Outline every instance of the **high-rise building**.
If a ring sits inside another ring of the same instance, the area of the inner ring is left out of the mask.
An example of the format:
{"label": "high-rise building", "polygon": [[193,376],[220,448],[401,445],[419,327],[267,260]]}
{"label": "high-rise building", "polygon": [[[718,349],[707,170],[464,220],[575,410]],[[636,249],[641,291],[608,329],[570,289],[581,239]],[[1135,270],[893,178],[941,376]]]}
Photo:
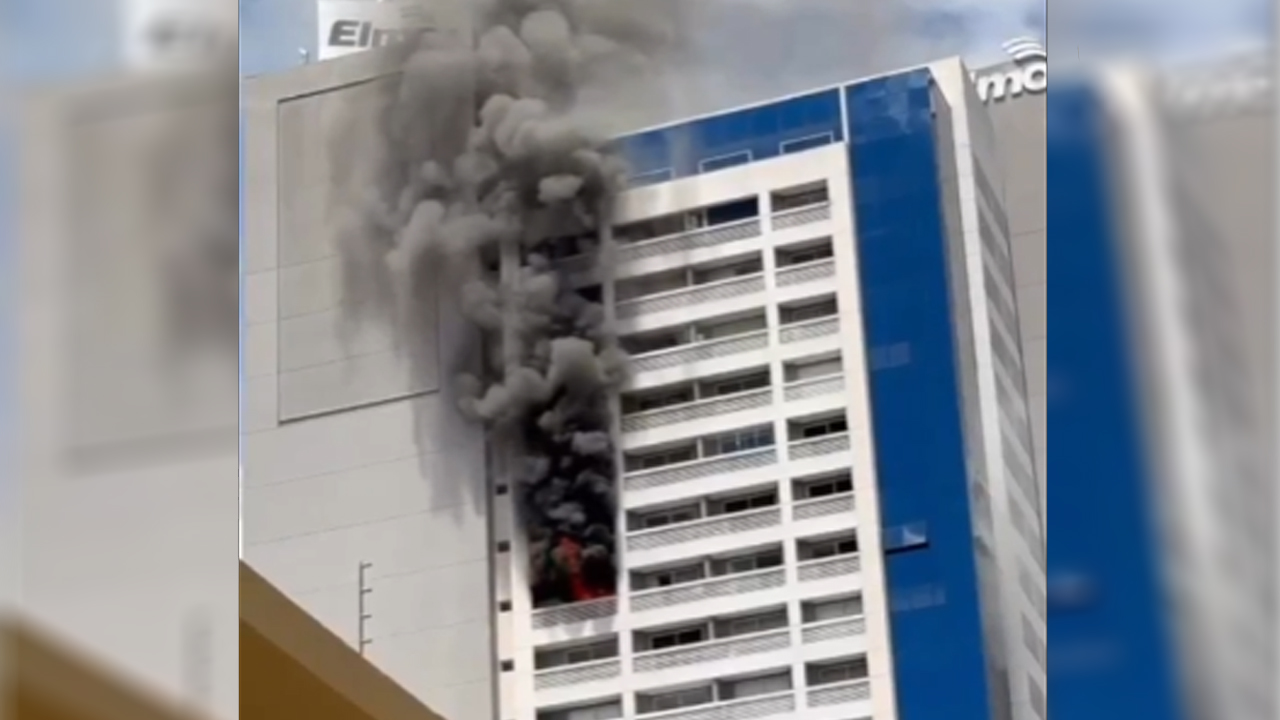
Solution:
{"label": "high-rise building", "polygon": [[436,297],[427,334],[438,350],[410,365],[387,330],[341,325],[339,256],[326,229],[335,200],[327,132],[335,112],[361,104],[389,70],[376,52],[255,79],[246,93],[245,409],[243,446],[245,558],[284,591],[443,715],[461,720],[697,719],[793,716],[825,720],[959,717],[1046,719],[1045,546],[1023,359],[1005,169],[997,129],[966,67],[954,59],[629,134],[618,141],[634,173],[616,208],[616,264],[600,284],[630,360],[631,377],[619,399],[617,595],[542,606],[530,590],[529,557],[516,517],[516,492],[491,471],[485,433],[457,413],[446,376],[448,350],[470,333],[449,296]]}

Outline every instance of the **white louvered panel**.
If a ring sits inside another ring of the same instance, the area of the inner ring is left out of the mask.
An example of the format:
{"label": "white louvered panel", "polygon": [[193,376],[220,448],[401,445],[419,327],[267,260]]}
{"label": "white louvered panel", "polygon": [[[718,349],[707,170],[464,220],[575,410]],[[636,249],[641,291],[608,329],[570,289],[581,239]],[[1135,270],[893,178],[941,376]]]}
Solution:
{"label": "white louvered panel", "polygon": [[634,671],[639,672],[650,672],[739,657],[766,652],[785,649],[790,646],[790,634],[786,628],[771,633],[742,638],[735,638],[707,643],[691,647],[679,648],[637,655],[634,660]]}
{"label": "white louvered panel", "polygon": [[866,700],[870,698],[870,686],[868,680],[860,680],[852,682],[809,690],[807,694],[807,706],[812,707],[822,707]]}
{"label": "white louvered panel", "polygon": [[854,574],[860,570],[860,557],[855,554],[851,554],[814,561],[809,561],[799,567],[799,578],[801,582],[813,581],[845,575]]}
{"label": "white louvered panel", "polygon": [[856,636],[865,633],[865,619],[859,616],[802,628],[802,643],[810,644]]}
{"label": "white louvered panel", "polygon": [[637,372],[652,371],[681,366],[696,362],[766,348],[768,343],[768,335],[767,330],[725,338],[711,340],[632,357],[631,368]]}
{"label": "white louvered panel", "polygon": [[800,226],[829,219],[831,215],[831,209],[829,203],[800,208],[779,213],[773,215],[771,225],[774,230],[781,230]]}
{"label": "white louvered panel", "polygon": [[785,584],[785,571],[780,567],[769,571],[723,577],[673,587],[636,592],[632,594],[631,603],[632,609],[638,611],[650,610],[709,599],[737,595],[769,589],[781,587]]}
{"label": "white louvered panel", "polygon": [[780,331],[780,341],[785,344],[798,342],[837,333],[839,329],[839,321],[837,315],[783,327]]}
{"label": "white louvered panel", "polygon": [[619,677],[621,668],[621,661],[617,659],[607,660],[563,667],[540,671],[535,674],[535,688],[540,690],[563,687]]}
{"label": "white louvered panel", "polygon": [[795,696],[789,693],[783,696],[773,696],[732,701],[682,710],[661,713],[643,716],[649,720],[753,720],[764,717],[793,713],[796,708]]}
{"label": "white louvered panel", "polygon": [[737,472],[767,466],[777,462],[777,454],[775,448],[765,448],[741,453],[682,464],[668,468],[662,468],[629,474],[624,479],[625,490],[632,491],[658,487],[717,475]]}
{"label": "white louvered panel", "polygon": [[814,457],[850,450],[850,439],[848,434],[843,433],[838,435],[832,435],[791,443],[789,447],[788,453],[790,460],[796,460]]}
{"label": "white louvered panel", "polygon": [[761,221],[757,218],[748,221],[717,226],[673,236],[659,238],[621,246],[618,253],[620,261],[629,262],[710,247],[758,236],[761,232]]}
{"label": "white louvered panel", "polygon": [[833,375],[794,382],[784,388],[785,401],[797,401],[832,394],[843,391],[845,387],[844,375]]}
{"label": "white louvered panel", "polygon": [[617,611],[616,599],[612,598],[602,599],[535,610],[532,614],[532,624],[535,629],[542,629],[614,616]]}
{"label": "white louvered panel", "polygon": [[844,513],[852,513],[855,508],[853,493],[804,501],[795,504],[793,510],[793,518],[798,521]]}
{"label": "white louvered panel", "polygon": [[650,530],[628,536],[627,541],[627,550],[644,550],[673,545],[713,537],[729,535],[776,526],[781,523],[781,509],[776,507],[725,517],[698,521],[673,527]]}
{"label": "white louvered panel", "polygon": [[765,282],[762,274],[717,282],[702,286],[663,293],[659,296],[639,298],[617,303],[616,308],[617,317],[623,319],[633,318],[645,314],[691,307],[710,302],[728,299],[765,291]]}
{"label": "white louvered panel", "polygon": [[779,269],[776,273],[777,285],[781,287],[791,286],[835,276],[835,263],[833,259],[825,259],[801,265]]}
{"label": "white louvered panel", "polygon": [[642,431],[684,422],[688,422],[768,406],[771,402],[771,389],[765,389],[709,399],[677,406],[639,413],[622,417],[622,427],[625,432]]}

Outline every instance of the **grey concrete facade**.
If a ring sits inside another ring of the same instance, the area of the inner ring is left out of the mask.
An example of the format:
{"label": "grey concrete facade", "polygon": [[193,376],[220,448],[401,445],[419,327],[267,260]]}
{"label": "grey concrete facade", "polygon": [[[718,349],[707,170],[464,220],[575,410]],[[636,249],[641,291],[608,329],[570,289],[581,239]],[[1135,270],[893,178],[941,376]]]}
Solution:
{"label": "grey concrete facade", "polygon": [[454,720],[492,720],[495,706],[491,541],[483,432],[460,417],[446,391],[444,350],[459,331],[452,307],[437,304],[424,362],[407,362],[387,331],[376,324],[344,325],[339,267],[331,231],[342,200],[337,193],[333,122],[340,112],[359,111],[386,76],[386,54],[371,52],[300,67],[288,73],[249,80],[245,93],[244,405],[242,425],[244,557],[270,581],[435,711]]}
{"label": "grey concrete facade", "polygon": [[[1025,94],[1017,97],[991,100],[986,105],[992,120],[1004,182],[1004,198],[1014,265],[1014,272],[1028,403],[1030,410],[1042,515],[1047,524],[1047,254],[1046,94]],[[1012,62],[979,71],[1013,68]]]}

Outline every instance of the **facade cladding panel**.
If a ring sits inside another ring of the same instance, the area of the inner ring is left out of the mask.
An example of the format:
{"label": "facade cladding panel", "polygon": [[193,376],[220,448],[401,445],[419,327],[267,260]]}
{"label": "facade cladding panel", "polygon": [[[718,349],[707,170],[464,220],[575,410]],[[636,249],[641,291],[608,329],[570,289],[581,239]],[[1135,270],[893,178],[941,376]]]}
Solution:
{"label": "facade cladding panel", "polygon": [[349,335],[341,334],[340,273],[328,212],[334,205],[331,128],[341,109],[369,106],[387,69],[377,53],[363,53],[249,81],[245,91],[244,398],[242,433],[244,559],[313,616],[433,709],[455,720],[493,720],[495,670],[488,499],[483,434],[456,414],[456,403],[442,392],[435,364],[449,362],[442,349],[456,346],[457,314],[445,302],[436,308],[431,350],[411,367],[394,351],[389,335],[366,325]]}
{"label": "facade cladding panel", "polygon": [[1053,641],[1051,713],[1063,717],[1181,719],[1168,629],[1159,587],[1149,470],[1141,434],[1133,351],[1124,338],[1134,336],[1127,328],[1117,220],[1108,202],[1114,195],[1105,158],[1112,157],[1104,142],[1105,115],[1099,98],[1090,87],[1064,86],[1055,92],[1048,106],[1052,129],[1047,136],[1047,166],[1055,181],[1048,199],[1055,208],[1059,241],[1053,245],[1059,334],[1048,362],[1062,391],[1049,410],[1058,435],[1053,464],[1058,476],[1072,479],[1055,490],[1052,517],[1059,531],[1049,553],[1050,625]]}
{"label": "facade cladding panel", "polygon": [[928,544],[899,552],[886,548],[886,576],[899,712],[904,720],[938,717],[989,718],[991,709],[968,491],[959,369],[952,319],[947,244],[938,177],[939,152],[929,72],[921,70],[847,87],[849,154],[853,171],[857,241],[865,333],[868,350],[905,344],[910,350],[910,363],[869,369],[882,523],[887,532],[900,527],[925,527]]}

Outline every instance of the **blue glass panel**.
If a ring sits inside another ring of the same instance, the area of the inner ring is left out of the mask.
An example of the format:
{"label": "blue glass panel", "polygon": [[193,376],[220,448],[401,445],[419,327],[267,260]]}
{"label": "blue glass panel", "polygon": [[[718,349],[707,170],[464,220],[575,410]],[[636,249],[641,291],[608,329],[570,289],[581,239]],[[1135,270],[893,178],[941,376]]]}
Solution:
{"label": "blue glass panel", "polygon": [[734,154],[708,159],[700,162],[700,171],[704,173],[749,163],[752,159],[751,151],[742,151]]}
{"label": "blue glass panel", "polygon": [[1173,720],[1184,716],[1178,699],[1158,574],[1150,490],[1129,339],[1134,337],[1126,326],[1119,242],[1106,169],[1107,153],[1102,103],[1087,86],[1062,86],[1049,95],[1047,144],[1048,218],[1056,240],[1047,248],[1054,281],[1049,297],[1055,313],[1055,337],[1047,355],[1051,394],[1047,414],[1056,448],[1047,463],[1056,484],[1048,510],[1056,534],[1049,550],[1050,715],[1059,718]]}
{"label": "blue glass panel", "polygon": [[864,331],[868,348],[898,347],[902,362],[880,363],[869,377],[882,523],[887,528],[905,529],[928,526],[927,545],[885,555],[899,715],[902,720],[990,720],[991,714],[968,489],[961,403],[948,276],[948,257],[938,181],[938,160],[928,72],[920,71],[851,86],[846,89]]}

